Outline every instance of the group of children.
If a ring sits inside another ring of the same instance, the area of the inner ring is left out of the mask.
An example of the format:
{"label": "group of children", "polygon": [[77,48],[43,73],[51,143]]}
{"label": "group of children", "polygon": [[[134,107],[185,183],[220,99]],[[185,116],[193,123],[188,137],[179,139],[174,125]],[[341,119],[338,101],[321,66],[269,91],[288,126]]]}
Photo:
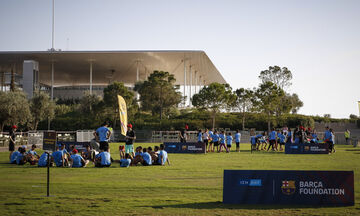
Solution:
{"label": "group of children", "polygon": [[170,166],[170,163],[167,152],[164,149],[164,145],[160,143],[160,146],[155,146],[153,151],[152,147],[144,148],[140,146],[137,147],[134,154],[125,153],[123,146],[119,146],[120,154],[120,166],[125,167],[132,166],[136,166],[140,164],[144,166],[157,165],[165,165],[166,161]]}
{"label": "group of children", "polygon": [[334,143],[335,145],[335,135],[332,129],[326,128],[323,139],[322,140],[319,138],[315,129],[307,128],[300,126],[296,127],[293,131],[289,130],[286,126],[281,129],[276,130],[273,128],[269,134],[265,130],[263,133],[255,134],[251,131],[251,137],[250,142],[256,150],[265,150],[270,151],[270,147],[272,151],[283,151],[283,146],[287,143],[291,144],[293,143],[297,144],[302,143],[320,143],[325,142],[329,144],[329,149],[330,153],[335,152]]}
{"label": "group of children", "polygon": [[234,140],[236,144],[236,151],[240,153],[240,143],[241,135],[239,130],[236,131],[234,138],[233,137],[231,132],[225,133],[225,131],[221,131],[220,133],[216,130],[212,131],[207,129],[204,130],[206,131],[199,130],[198,133],[198,142],[203,143],[205,143],[207,152],[215,152],[215,146],[218,153],[222,152],[224,148],[228,154],[229,154]]}
{"label": "group of children", "polygon": [[[53,166],[54,163],[56,167],[86,167],[90,161],[94,163],[95,167],[110,167],[113,161],[110,155],[109,150],[106,146],[99,153],[88,145],[84,151],[82,151],[80,155],[78,151],[74,146],[69,147],[71,148],[70,152],[66,150],[64,144],[60,144],[52,154],[44,152],[40,157],[35,150],[37,145],[33,145],[30,151],[26,152],[26,146],[19,147],[17,151],[13,152],[10,157],[10,163],[13,164],[23,165],[27,163],[34,165],[38,164],[39,167]],[[127,167],[131,165],[137,166],[139,163],[146,166],[151,165],[165,165],[166,161],[170,165],[167,153],[164,149],[164,145],[162,144],[160,146],[156,146],[153,152],[151,147],[143,149],[140,145],[136,150],[136,154],[132,155],[120,150],[120,167]]]}

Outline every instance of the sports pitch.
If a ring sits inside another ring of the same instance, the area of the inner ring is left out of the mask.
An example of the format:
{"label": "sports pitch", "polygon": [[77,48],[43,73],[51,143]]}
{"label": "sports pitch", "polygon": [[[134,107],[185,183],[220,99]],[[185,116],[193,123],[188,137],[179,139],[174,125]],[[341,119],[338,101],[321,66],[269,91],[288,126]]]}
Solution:
{"label": "sports pitch", "polygon": [[[250,144],[241,144],[242,153],[210,153],[205,155],[191,154],[168,154],[172,166],[160,166],[119,168],[119,164],[114,164],[109,168],[93,168],[92,163],[86,168],[51,168],[51,174],[50,197],[46,197],[46,169],[28,165],[21,166],[8,164],[8,152],[0,152],[0,215],[360,215],[360,148],[354,148],[350,146],[336,146],[336,153],[331,155],[287,155],[283,153],[261,152],[250,153]],[[308,170],[353,170],[355,174],[355,206],[345,207],[294,206],[244,205],[222,205],[223,169]],[[112,156],[115,160],[119,159],[118,150],[118,143],[111,144]],[[155,144],[143,144],[136,144],[148,147]],[[43,153],[39,149],[37,153]]]}

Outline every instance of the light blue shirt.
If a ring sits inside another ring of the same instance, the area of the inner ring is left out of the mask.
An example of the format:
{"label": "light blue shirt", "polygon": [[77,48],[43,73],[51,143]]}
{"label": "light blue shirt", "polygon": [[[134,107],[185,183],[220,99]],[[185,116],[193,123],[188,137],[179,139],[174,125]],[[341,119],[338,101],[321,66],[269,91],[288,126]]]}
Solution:
{"label": "light blue shirt", "polygon": [[215,142],[219,141],[219,135],[214,133],[212,136],[213,142]]}
{"label": "light blue shirt", "polygon": [[221,144],[225,144],[225,135],[224,134],[220,134],[219,137]]}
{"label": "light blue shirt", "polygon": [[103,126],[99,128],[96,130],[96,134],[97,133],[99,137],[99,141],[101,142],[102,141],[107,141],[108,139],[107,140],[107,135],[110,130],[106,127]]}
{"label": "light blue shirt", "polygon": [[110,153],[108,152],[103,152],[99,153],[97,156],[96,154],[96,158],[102,157],[101,158],[101,165],[111,165]]}
{"label": "light blue shirt", "polygon": [[58,166],[62,166],[62,161],[63,151],[59,150],[52,153],[52,154],[54,161],[57,167]]}
{"label": "light blue shirt", "polygon": [[270,132],[269,136],[269,140],[276,140],[276,133],[277,132],[273,131],[271,132]]}
{"label": "light blue shirt", "polygon": [[166,163],[167,159],[168,156],[166,151],[164,150],[160,150],[158,159],[158,163],[161,163],[159,164],[164,165]]}
{"label": "light blue shirt", "polygon": [[233,137],[230,135],[229,134],[226,138],[227,142],[227,145],[231,145],[232,143]]}
{"label": "light blue shirt", "polygon": [[20,153],[19,153],[16,158],[16,162],[19,166],[20,165],[20,161],[23,159],[24,155]]}
{"label": "light blue shirt", "polygon": [[38,166],[43,167],[47,166],[47,162],[48,154],[47,153],[43,153],[40,157],[38,162]]}
{"label": "light blue shirt", "polygon": [[241,134],[240,133],[236,133],[235,136],[235,142],[239,143],[241,139]]}
{"label": "light blue shirt", "polygon": [[327,138],[330,142],[332,138],[332,135],[330,131],[328,130],[326,130],[324,136],[325,141]]}
{"label": "light blue shirt", "polygon": [[27,152],[27,154],[38,155],[36,151],[30,150]]}
{"label": "light blue shirt", "polygon": [[198,142],[202,142],[203,141],[202,138],[202,133],[200,131],[198,134]]}
{"label": "light blue shirt", "polygon": [[121,159],[120,162],[120,167],[129,167],[131,163],[131,159]]}
{"label": "light blue shirt", "polygon": [[73,163],[72,167],[80,167],[84,166],[82,164],[83,157],[79,155],[75,154],[71,155],[71,157],[72,161],[73,159]]}
{"label": "light blue shirt", "polygon": [[153,164],[152,163],[152,159],[151,156],[148,152],[144,152],[142,155],[143,158],[145,162],[149,165]]}
{"label": "light blue shirt", "polygon": [[10,163],[16,163],[16,160],[18,155],[21,154],[19,151],[16,151],[12,153],[10,159]]}
{"label": "light blue shirt", "polygon": [[279,132],[278,136],[280,139],[280,143],[284,143],[285,141],[285,135],[284,135],[280,133]]}

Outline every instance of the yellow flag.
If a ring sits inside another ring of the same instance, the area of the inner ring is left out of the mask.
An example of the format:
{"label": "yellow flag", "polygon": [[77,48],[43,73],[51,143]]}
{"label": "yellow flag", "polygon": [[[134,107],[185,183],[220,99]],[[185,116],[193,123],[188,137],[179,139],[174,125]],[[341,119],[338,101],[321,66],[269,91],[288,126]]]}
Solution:
{"label": "yellow flag", "polygon": [[123,97],[119,95],[118,96],[119,112],[120,116],[121,130],[121,134],[125,136],[126,136],[128,120],[127,119],[127,110],[126,103]]}

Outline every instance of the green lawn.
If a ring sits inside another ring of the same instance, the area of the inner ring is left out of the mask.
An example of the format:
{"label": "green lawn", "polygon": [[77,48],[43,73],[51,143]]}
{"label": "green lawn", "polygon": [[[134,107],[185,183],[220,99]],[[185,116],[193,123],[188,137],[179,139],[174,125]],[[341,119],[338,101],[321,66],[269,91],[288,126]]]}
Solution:
{"label": "green lawn", "polygon": [[[161,166],[120,168],[118,164],[114,164],[109,168],[93,168],[92,164],[86,168],[51,168],[51,184],[50,193],[53,197],[46,197],[46,168],[38,168],[30,165],[20,166],[7,164],[8,160],[8,152],[0,152],[0,215],[109,215],[268,215],[360,215],[360,172],[360,150],[352,147],[337,146],[337,152],[332,155],[286,155],[282,153],[258,152],[250,154],[250,145],[242,145],[243,152],[239,153],[233,152],[229,154],[223,153],[212,153],[205,155],[183,154],[168,154],[172,166]],[[222,185],[224,169],[309,170],[355,170],[355,191],[356,205],[349,207],[328,207],[288,206],[226,205],[222,204]],[[112,157],[119,160],[117,144],[112,144]],[[144,147],[153,144],[143,144]]]}

